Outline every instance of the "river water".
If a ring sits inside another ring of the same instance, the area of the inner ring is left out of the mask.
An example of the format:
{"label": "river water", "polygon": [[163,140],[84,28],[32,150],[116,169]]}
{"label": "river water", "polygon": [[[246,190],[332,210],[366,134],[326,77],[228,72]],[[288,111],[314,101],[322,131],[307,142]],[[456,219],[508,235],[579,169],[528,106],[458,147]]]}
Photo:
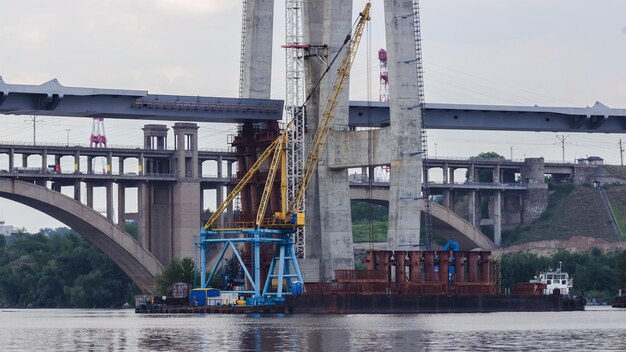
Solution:
{"label": "river water", "polygon": [[583,312],[484,313],[442,314],[379,315],[136,315],[133,310],[0,310],[0,351],[343,351],[465,351],[505,350],[510,351],[626,351],[626,310],[607,307],[589,307]]}

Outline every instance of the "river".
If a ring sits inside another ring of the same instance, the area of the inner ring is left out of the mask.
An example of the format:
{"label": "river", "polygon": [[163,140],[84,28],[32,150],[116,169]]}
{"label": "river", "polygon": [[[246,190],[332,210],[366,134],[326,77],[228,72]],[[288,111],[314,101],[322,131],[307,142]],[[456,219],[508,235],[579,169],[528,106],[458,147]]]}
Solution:
{"label": "river", "polygon": [[62,310],[58,309],[40,310],[0,310],[0,350],[5,351],[343,351],[479,351],[496,350],[519,351],[537,350],[546,351],[626,351],[626,310],[607,307],[588,307],[585,312],[484,313],[384,315],[135,315],[133,310]]}

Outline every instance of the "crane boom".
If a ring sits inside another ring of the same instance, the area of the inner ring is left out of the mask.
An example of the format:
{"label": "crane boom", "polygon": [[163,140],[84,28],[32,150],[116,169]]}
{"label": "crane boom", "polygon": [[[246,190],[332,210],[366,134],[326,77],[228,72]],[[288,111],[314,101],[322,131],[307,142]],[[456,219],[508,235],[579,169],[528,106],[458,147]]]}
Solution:
{"label": "crane boom", "polygon": [[302,209],[293,208],[303,203],[302,200],[305,196],[306,191],[316,167],[316,165],[330,129],[331,124],[334,118],[334,113],[338,104],[338,100],[343,91],[348,80],[349,76],[365,26],[370,17],[369,12],[372,4],[368,2],[365,6],[364,10],[359,14],[359,18],[352,35],[347,36],[346,41],[350,41],[347,51],[341,62],[327,102],[322,113],[320,123],[315,133],[311,148],[308,154],[303,177],[296,196],[296,201],[290,204],[290,213],[301,213]]}
{"label": "crane boom", "polygon": [[275,150],[277,145],[281,142],[281,138],[279,137],[270,144],[244,176],[228,195],[224,202],[221,204],[207,221],[204,226],[204,229],[207,230],[211,228],[217,220],[227,207],[237,195],[248,183],[263,163]]}
{"label": "crane boom", "polygon": [[[284,146],[286,142],[286,133],[282,133],[277,139],[278,143],[274,146],[273,157],[268,173],[258,210],[255,223],[257,227],[261,226],[264,217],[271,192],[274,185],[274,182],[277,171],[279,169],[278,165],[279,161],[283,159],[284,150]],[[283,172],[284,175],[284,169]]]}

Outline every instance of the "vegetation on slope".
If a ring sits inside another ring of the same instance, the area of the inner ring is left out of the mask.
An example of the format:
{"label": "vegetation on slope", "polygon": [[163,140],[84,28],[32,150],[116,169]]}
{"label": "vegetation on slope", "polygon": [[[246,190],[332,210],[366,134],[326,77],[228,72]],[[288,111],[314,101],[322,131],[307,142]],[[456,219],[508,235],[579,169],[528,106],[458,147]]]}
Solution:
{"label": "vegetation on slope", "polygon": [[388,208],[385,206],[375,204],[363,201],[352,201],[351,204],[352,222],[353,238],[354,243],[379,242],[385,242],[387,239],[388,213]]}
{"label": "vegetation on slope", "polygon": [[605,187],[606,191],[605,192],[612,208],[613,213],[620,228],[623,237],[626,233],[626,185],[609,185]]}
{"label": "vegetation on slope", "polygon": [[549,202],[546,210],[539,219],[531,224],[523,226],[511,231],[504,231],[503,236],[503,246],[519,243],[544,240],[564,240],[576,235],[593,237],[605,239],[609,241],[614,240],[614,236],[610,218],[603,203],[598,190],[588,185],[579,186],[572,184],[549,184]]}

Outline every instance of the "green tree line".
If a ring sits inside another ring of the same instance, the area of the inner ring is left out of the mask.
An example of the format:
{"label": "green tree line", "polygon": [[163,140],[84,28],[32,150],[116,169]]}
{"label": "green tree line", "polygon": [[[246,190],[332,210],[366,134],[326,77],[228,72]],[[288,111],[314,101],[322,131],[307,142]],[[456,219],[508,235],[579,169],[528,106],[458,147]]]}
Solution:
{"label": "green tree line", "polygon": [[95,247],[71,230],[66,228],[45,229],[36,234],[30,234],[23,231],[19,231],[7,237],[0,236],[0,306],[44,308],[65,308],[69,307],[88,308],[120,307],[125,303],[134,304],[133,296],[139,293],[139,289],[114,262]]}

